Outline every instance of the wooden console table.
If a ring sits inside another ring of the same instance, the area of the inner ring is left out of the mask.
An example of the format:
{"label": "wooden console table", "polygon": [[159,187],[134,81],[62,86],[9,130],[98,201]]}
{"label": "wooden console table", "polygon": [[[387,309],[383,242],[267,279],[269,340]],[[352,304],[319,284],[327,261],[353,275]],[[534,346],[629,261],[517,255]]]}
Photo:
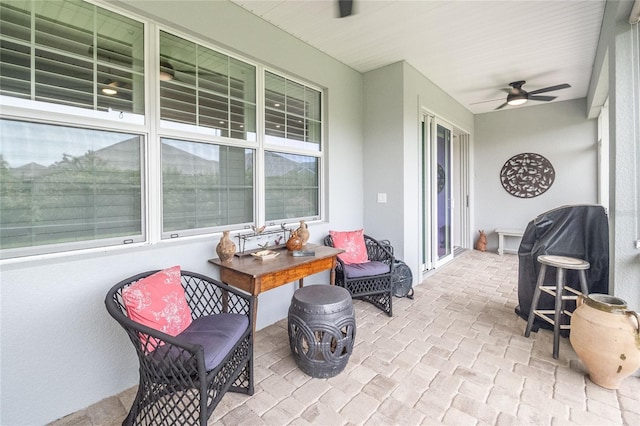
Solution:
{"label": "wooden console table", "polygon": [[302,288],[303,278],[325,270],[330,270],[330,284],[335,285],[335,269],[337,255],[345,251],[321,245],[309,244],[304,249],[315,251],[315,256],[295,257],[285,249],[281,249],[278,257],[270,260],[262,261],[251,256],[235,257],[230,262],[222,262],[219,258],[209,259],[210,263],[217,265],[220,269],[220,280],[227,284],[250,293],[254,299],[253,325],[255,331],[258,302],[257,296],[261,293],[297,280]]}

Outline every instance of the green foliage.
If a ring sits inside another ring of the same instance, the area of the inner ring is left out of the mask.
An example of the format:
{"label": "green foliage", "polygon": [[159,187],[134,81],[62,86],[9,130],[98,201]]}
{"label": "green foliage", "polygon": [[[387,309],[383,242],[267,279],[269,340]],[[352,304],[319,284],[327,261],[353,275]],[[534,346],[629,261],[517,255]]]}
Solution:
{"label": "green foliage", "polygon": [[62,159],[46,168],[30,168],[11,169],[4,159],[0,159],[0,174],[2,183],[0,187],[0,227],[2,231],[1,249],[74,241],[88,240],[140,233],[141,193],[141,179],[140,170],[127,170],[116,167],[90,150],[80,157],[64,154]]}

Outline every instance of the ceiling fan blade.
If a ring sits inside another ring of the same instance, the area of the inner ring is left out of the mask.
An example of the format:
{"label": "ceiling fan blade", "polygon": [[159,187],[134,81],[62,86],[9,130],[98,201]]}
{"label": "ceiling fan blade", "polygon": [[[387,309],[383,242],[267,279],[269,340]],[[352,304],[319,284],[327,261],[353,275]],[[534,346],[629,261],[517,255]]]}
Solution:
{"label": "ceiling fan blade", "polygon": [[494,99],[490,100],[480,101],[472,103],[468,104],[470,105],[473,105],[478,104],[491,102],[500,101],[501,101],[505,98],[500,98],[498,99]]}
{"label": "ceiling fan blade", "polygon": [[554,100],[557,97],[555,96],[529,96],[528,100],[542,101],[546,101],[546,102]]}
{"label": "ceiling fan blade", "polygon": [[561,84],[559,85],[553,86],[528,92],[530,95],[535,94],[536,94],[563,89],[572,87],[568,84]]}
{"label": "ceiling fan blade", "polygon": [[508,105],[508,103],[506,102],[496,108],[494,109],[497,110],[502,109],[504,107]]}
{"label": "ceiling fan blade", "polygon": [[353,0],[338,0],[339,12],[339,17],[342,18],[347,17],[351,15],[353,10]]}

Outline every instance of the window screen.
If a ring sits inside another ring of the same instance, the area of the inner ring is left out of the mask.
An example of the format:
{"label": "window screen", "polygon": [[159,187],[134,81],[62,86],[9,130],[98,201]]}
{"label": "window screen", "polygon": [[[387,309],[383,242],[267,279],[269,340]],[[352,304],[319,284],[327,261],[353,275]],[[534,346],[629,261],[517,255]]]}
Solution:
{"label": "window screen", "polygon": [[142,240],[143,222],[141,164],[143,139],[140,135],[33,123],[2,119],[0,123],[0,247],[3,251],[3,257],[12,257],[11,249],[52,246],[51,251],[64,251],[64,244],[85,242],[87,246],[117,244]]}
{"label": "window screen", "polygon": [[183,235],[190,230],[200,230],[227,225],[252,223],[254,210],[253,159],[254,151],[250,149],[162,138],[163,231]]}

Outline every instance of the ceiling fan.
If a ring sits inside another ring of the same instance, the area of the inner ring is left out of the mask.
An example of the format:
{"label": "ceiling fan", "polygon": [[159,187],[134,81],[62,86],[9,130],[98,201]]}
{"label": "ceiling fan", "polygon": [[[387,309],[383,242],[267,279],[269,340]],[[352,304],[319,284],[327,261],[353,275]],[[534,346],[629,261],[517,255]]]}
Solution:
{"label": "ceiling fan", "polygon": [[494,109],[498,110],[508,105],[521,105],[525,103],[529,100],[548,102],[554,100],[557,96],[538,96],[538,94],[559,90],[572,87],[566,83],[535,90],[528,92],[521,87],[527,82],[522,80],[510,83],[511,89],[502,89],[508,93],[506,102]]}

